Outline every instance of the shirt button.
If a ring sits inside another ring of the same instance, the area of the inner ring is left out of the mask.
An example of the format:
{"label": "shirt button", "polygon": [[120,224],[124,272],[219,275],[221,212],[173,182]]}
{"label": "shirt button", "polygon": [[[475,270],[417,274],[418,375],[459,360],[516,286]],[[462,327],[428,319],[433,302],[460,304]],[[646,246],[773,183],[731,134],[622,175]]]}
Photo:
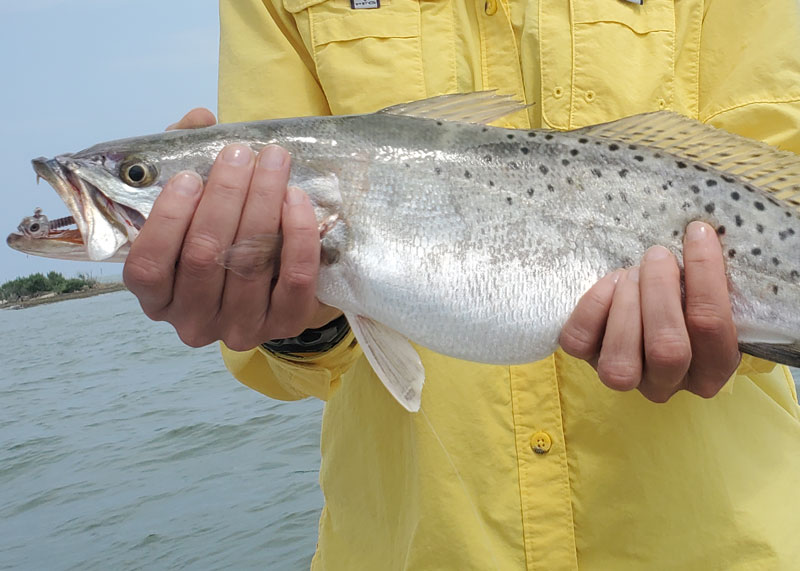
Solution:
{"label": "shirt button", "polygon": [[485,13],[490,16],[495,14],[497,11],[497,0],[485,0]]}
{"label": "shirt button", "polygon": [[659,98],[657,102],[660,110],[661,108],[662,110],[666,108],[666,102],[663,98]]}
{"label": "shirt button", "polygon": [[552,439],[545,431],[538,431],[531,438],[531,447],[534,453],[542,455],[548,453],[552,446]]}
{"label": "shirt button", "polygon": [[595,92],[591,90],[589,90],[585,92],[585,100],[590,103],[594,101],[595,97]]}
{"label": "shirt button", "polygon": [[557,99],[561,98],[563,96],[564,92],[563,88],[559,86],[558,86],[553,89],[553,96]]}

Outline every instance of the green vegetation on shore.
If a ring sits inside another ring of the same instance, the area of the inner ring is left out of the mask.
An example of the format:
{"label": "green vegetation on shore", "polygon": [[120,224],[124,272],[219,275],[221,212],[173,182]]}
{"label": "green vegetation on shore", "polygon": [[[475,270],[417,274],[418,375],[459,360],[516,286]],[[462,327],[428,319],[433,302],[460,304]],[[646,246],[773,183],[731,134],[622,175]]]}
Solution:
{"label": "green vegetation on shore", "polygon": [[98,285],[98,281],[93,277],[80,273],[77,278],[66,278],[59,272],[51,271],[46,276],[41,273],[35,273],[25,277],[20,277],[0,285],[0,301],[16,301],[33,298],[51,293],[64,294],[93,288]]}

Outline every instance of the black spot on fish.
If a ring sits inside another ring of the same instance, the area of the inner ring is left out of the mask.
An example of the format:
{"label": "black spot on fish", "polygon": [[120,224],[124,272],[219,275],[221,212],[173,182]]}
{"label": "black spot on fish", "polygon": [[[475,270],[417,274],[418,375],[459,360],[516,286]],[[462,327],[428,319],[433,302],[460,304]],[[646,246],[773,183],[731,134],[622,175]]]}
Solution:
{"label": "black spot on fish", "polygon": [[527,155],[529,152],[529,148],[525,147],[521,147],[520,150],[522,153]]}
{"label": "black spot on fish", "polygon": [[737,201],[740,199],[740,195],[737,191],[733,191],[730,195],[733,200]]}
{"label": "black spot on fish", "polygon": [[725,234],[726,233],[726,229],[724,225],[720,225],[716,230],[718,235],[721,236]]}
{"label": "black spot on fish", "polygon": [[756,247],[751,250],[751,254],[755,256],[757,256],[761,255],[761,249],[757,247]]}
{"label": "black spot on fish", "polygon": [[611,143],[608,148],[612,151],[615,151],[619,149],[619,145],[618,145],[615,143]]}
{"label": "black spot on fish", "polygon": [[687,167],[687,165],[686,163],[681,161],[677,161],[676,164],[678,168],[683,169]]}
{"label": "black spot on fish", "polygon": [[722,174],[721,177],[723,180],[729,183],[731,183],[735,182],[735,178],[728,175]]}
{"label": "black spot on fish", "polygon": [[549,172],[549,170],[547,166],[545,165],[541,165],[539,166],[539,170],[543,175],[547,175]]}
{"label": "black spot on fish", "polygon": [[509,134],[505,135],[507,136],[507,139],[512,140],[514,139],[514,134],[509,133]]}
{"label": "black spot on fish", "polygon": [[778,286],[773,284],[772,289],[773,294],[777,295],[779,290]]}
{"label": "black spot on fish", "polygon": [[404,162],[404,166],[407,168],[410,168],[411,165],[407,162],[405,164]]}
{"label": "black spot on fish", "polygon": [[765,209],[765,205],[761,202],[759,201],[755,201],[754,204],[755,208],[760,211],[762,211]]}
{"label": "black spot on fish", "polygon": [[487,127],[483,127],[482,130],[483,134],[484,133],[488,132],[488,128]]}
{"label": "black spot on fish", "polygon": [[790,273],[790,277],[794,280],[798,280],[796,279],[800,278],[800,272],[796,271],[798,270],[793,270]]}
{"label": "black spot on fish", "polygon": [[434,170],[434,171],[436,175],[440,175],[442,171],[443,170],[439,167],[435,167]]}
{"label": "black spot on fish", "polygon": [[717,181],[713,179],[708,179],[707,181],[706,179],[706,184],[708,187],[712,187],[717,185]]}
{"label": "black spot on fish", "polygon": [[612,202],[613,200],[613,196],[609,193],[608,192],[605,196],[605,197],[608,202]]}
{"label": "black spot on fish", "polygon": [[592,168],[591,171],[593,175],[599,178],[603,177],[602,176],[602,173],[600,169],[596,168]]}
{"label": "black spot on fish", "polygon": [[659,212],[666,212],[667,208],[667,205],[664,203],[660,203],[659,206]]}
{"label": "black spot on fish", "polygon": [[572,177],[566,177],[566,183],[571,186],[574,184],[574,179],[573,181]]}
{"label": "black spot on fish", "polygon": [[572,149],[571,148],[570,153],[573,157],[578,155],[578,153],[579,153],[577,149]]}
{"label": "black spot on fish", "polygon": [[506,200],[509,205],[510,205],[514,202],[513,201],[512,197],[507,197]]}
{"label": "black spot on fish", "polygon": [[483,158],[485,162],[492,162],[493,158],[492,155],[488,154],[485,154]]}
{"label": "black spot on fish", "polygon": [[672,235],[674,237],[676,237],[680,235],[680,231],[678,230],[673,230]]}
{"label": "black spot on fish", "polygon": [[715,210],[715,205],[713,202],[711,203],[706,204],[704,208],[707,213],[712,214]]}
{"label": "black spot on fish", "polygon": [[693,165],[695,169],[701,172],[707,172],[707,168],[704,167],[700,165],[694,164],[696,165]]}
{"label": "black spot on fish", "polygon": [[625,178],[629,172],[627,169],[621,169],[618,173],[621,178]]}
{"label": "black spot on fish", "polygon": [[696,185],[691,185],[690,188],[693,193],[698,194],[700,193],[700,188]]}
{"label": "black spot on fish", "polygon": [[662,184],[661,188],[663,189],[661,190],[666,190],[668,189],[668,185],[665,183],[666,184]]}
{"label": "black spot on fish", "polygon": [[586,138],[579,138],[578,141],[581,144],[586,144],[588,141],[588,139]]}
{"label": "black spot on fish", "polygon": [[752,186],[748,185],[745,185],[746,190],[748,190],[750,192],[755,192],[755,190]]}
{"label": "black spot on fish", "polygon": [[663,156],[659,153],[654,153],[653,157],[657,159],[663,158],[661,157]]}
{"label": "black spot on fish", "polygon": [[645,219],[649,219],[650,217],[650,213],[646,211],[643,211],[642,213],[642,217]]}
{"label": "black spot on fish", "polygon": [[776,257],[773,257],[772,259],[772,263],[776,266],[777,266],[780,264],[780,260]]}
{"label": "black spot on fish", "polygon": [[638,147],[635,145],[632,144],[628,146],[629,151],[630,150],[637,150]]}
{"label": "black spot on fish", "polygon": [[637,161],[640,162],[644,161],[644,157],[640,155],[636,155],[632,158]]}
{"label": "black spot on fish", "polygon": [[681,207],[682,207],[683,210],[688,210],[691,208],[692,204],[688,201],[684,201]]}
{"label": "black spot on fish", "polygon": [[761,224],[756,224],[756,228],[758,233],[762,233],[763,235],[764,230],[764,226]]}
{"label": "black spot on fish", "polygon": [[547,187],[548,191],[551,192],[555,192],[555,188],[552,184],[548,184]]}
{"label": "black spot on fish", "polygon": [[785,217],[790,217],[792,216],[791,212],[787,210],[784,214],[785,214]]}
{"label": "black spot on fish", "polygon": [[490,180],[488,183],[489,187],[494,187],[495,185],[494,181]]}
{"label": "black spot on fish", "polygon": [[743,221],[742,217],[738,214],[736,214],[735,217],[735,222],[737,227],[741,227],[743,225]]}
{"label": "black spot on fish", "polygon": [[536,137],[536,133],[532,131],[529,131],[527,134],[527,136],[531,138],[535,138]]}
{"label": "black spot on fish", "polygon": [[562,163],[563,166],[567,166],[571,163],[570,162],[568,159],[562,159],[561,163]]}
{"label": "black spot on fish", "polygon": [[545,139],[548,141],[552,140],[555,137],[551,134],[549,133],[545,135]]}
{"label": "black spot on fish", "polygon": [[531,187],[527,189],[527,193],[529,197],[533,196],[534,192],[534,188]]}
{"label": "black spot on fish", "polygon": [[736,254],[736,250],[734,249],[729,249],[727,253],[729,258],[733,259],[734,258]]}
{"label": "black spot on fish", "polygon": [[467,170],[465,170],[464,175],[465,178],[470,179],[472,177],[471,173]]}
{"label": "black spot on fish", "polygon": [[437,126],[442,126],[443,124],[443,122],[442,121],[438,121],[436,122]]}

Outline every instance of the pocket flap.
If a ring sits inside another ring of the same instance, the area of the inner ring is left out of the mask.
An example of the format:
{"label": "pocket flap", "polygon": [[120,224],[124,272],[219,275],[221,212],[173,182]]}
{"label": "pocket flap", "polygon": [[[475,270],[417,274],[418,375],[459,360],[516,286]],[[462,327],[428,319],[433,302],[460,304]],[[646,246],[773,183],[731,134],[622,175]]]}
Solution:
{"label": "pocket flap", "polygon": [[573,0],[574,23],[579,24],[586,24],[607,22],[621,24],[640,34],[657,31],[673,31],[675,26],[673,0],[647,0],[642,6],[622,0]]}

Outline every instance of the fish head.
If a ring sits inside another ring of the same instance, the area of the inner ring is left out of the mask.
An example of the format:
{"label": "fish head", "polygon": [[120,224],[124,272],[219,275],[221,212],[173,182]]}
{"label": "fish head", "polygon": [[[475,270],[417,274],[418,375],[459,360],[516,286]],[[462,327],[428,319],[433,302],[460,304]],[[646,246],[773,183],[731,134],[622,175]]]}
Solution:
{"label": "fish head", "polygon": [[[205,178],[217,153],[225,144],[212,138],[185,131],[176,131],[153,136],[141,137],[100,144],[76,153],[59,155],[51,159],[40,157],[32,161],[33,168],[39,178],[48,182],[58,194],[69,210],[89,260],[101,261],[119,258],[119,252],[127,249],[137,236],[148,216],[157,197],[171,177],[183,170],[193,170]],[[27,220],[36,216],[26,218],[18,229],[17,237],[9,236],[8,244],[23,251],[36,240],[62,241],[63,234],[48,233],[41,225],[41,221]],[[40,251],[60,251],[58,245],[49,249],[38,243],[35,248]],[[69,237],[74,245],[74,236]]]}

